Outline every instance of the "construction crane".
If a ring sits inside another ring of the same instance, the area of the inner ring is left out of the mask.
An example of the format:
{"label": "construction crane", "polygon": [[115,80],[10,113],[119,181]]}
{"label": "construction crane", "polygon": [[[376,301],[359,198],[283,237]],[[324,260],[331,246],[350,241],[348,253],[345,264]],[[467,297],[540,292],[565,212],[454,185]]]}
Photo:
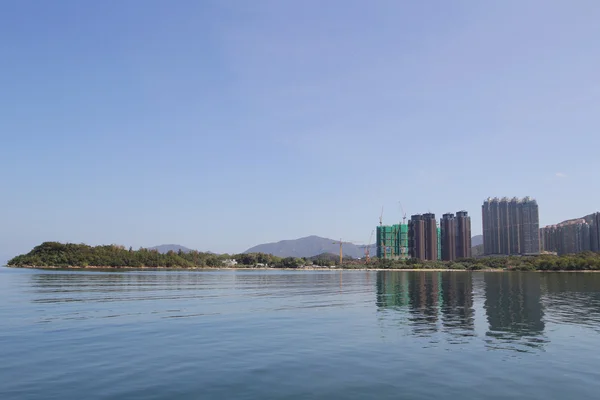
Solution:
{"label": "construction crane", "polygon": [[367,245],[362,245],[357,247],[362,248],[364,249],[366,264],[369,264],[370,258],[370,248],[371,246],[374,233],[374,229],[371,233],[369,240]]}
{"label": "construction crane", "polygon": [[339,244],[339,259],[340,267],[343,263],[343,244],[355,244],[354,242],[348,241],[342,241],[341,239],[338,241],[332,242],[332,244]]}
{"label": "construction crane", "polygon": [[380,213],[379,223],[381,227],[382,225],[382,220],[384,208],[382,205],[381,214]]}
{"label": "construction crane", "polygon": [[[406,212],[405,212],[401,202],[402,201],[398,201],[402,214],[402,225],[406,225]],[[400,253],[401,258],[405,258],[405,247],[401,244],[403,243],[399,243],[399,246],[401,254]],[[402,236],[401,232],[402,231],[398,232],[398,239],[400,242]],[[401,231],[401,226],[399,228]]]}
{"label": "construction crane", "polygon": [[402,213],[402,223],[405,224],[406,224],[406,213],[403,208],[402,204],[399,200],[398,202],[399,203]]}

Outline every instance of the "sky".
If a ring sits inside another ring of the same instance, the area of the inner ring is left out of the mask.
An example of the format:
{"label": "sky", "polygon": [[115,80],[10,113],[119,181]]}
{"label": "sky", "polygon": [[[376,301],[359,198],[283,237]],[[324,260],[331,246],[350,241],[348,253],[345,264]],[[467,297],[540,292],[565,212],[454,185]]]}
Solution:
{"label": "sky", "polygon": [[0,261],[27,251],[43,241],[126,245],[135,248],[174,243],[205,251],[238,253],[256,244],[313,235],[366,243],[379,220],[383,205],[383,223],[397,223],[402,217],[399,201],[407,214],[469,211],[473,234],[481,233],[481,204],[488,196],[532,196],[538,200],[541,226],[600,211],[600,46],[600,4],[597,0],[413,1],[389,0],[255,0],[132,0],[103,2],[7,0],[0,7]]}

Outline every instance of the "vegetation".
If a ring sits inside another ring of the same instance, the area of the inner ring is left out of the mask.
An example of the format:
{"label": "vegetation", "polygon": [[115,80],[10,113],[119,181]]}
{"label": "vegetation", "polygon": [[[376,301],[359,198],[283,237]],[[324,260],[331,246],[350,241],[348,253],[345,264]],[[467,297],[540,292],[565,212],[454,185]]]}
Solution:
{"label": "vegetation", "polygon": [[291,257],[287,258],[281,258],[269,254],[257,253],[230,255],[226,254],[218,255],[194,251],[186,252],[181,251],[163,253],[153,250],[142,248],[135,250],[118,245],[90,246],[83,244],[64,244],[56,242],[45,242],[35,248],[29,253],[15,257],[8,262],[8,266],[23,267],[118,267],[140,268],[144,267],[155,268],[188,268],[221,267],[229,265],[230,260],[235,260],[240,267],[246,267],[265,266],[283,268],[293,268],[312,263],[305,259]]}
{"label": "vegetation", "polygon": [[473,257],[479,257],[484,255],[484,245],[482,244],[474,246],[471,249],[471,253]]}
{"label": "vegetation", "polygon": [[[94,247],[83,244],[63,244],[55,242],[44,242],[26,254],[18,256],[8,262],[8,266],[23,267],[75,267],[190,268],[222,267],[231,265],[234,259],[237,263],[236,267],[254,267],[295,268],[314,265],[327,267],[338,264],[338,256],[327,253],[308,258],[297,258],[293,257],[281,258],[269,254],[259,253],[228,255],[216,255],[211,253],[174,251],[163,253],[142,248],[138,250],[126,249],[122,246],[114,245],[98,246]],[[342,267],[349,269],[363,268],[400,269],[441,269],[464,270],[484,270],[493,269],[527,271],[571,271],[600,270],[600,253],[587,252],[578,254],[558,256],[551,255],[496,257],[461,259],[455,262],[443,262],[439,261],[425,262],[414,260],[393,261],[389,260],[373,260],[369,265],[365,265],[364,261],[345,258]]]}
{"label": "vegetation", "polygon": [[[318,266],[327,267],[335,266],[339,264],[339,255],[331,253],[324,253],[308,258],[313,264]],[[344,256],[343,259],[343,263],[353,265],[357,261],[350,257]]]}
{"label": "vegetation", "polygon": [[573,254],[559,256],[546,254],[531,256],[516,256],[475,258],[463,259],[454,262],[428,261],[424,262],[415,260],[396,261],[386,260],[380,260],[377,264],[378,268],[389,269],[442,269],[465,270],[487,270],[491,269],[525,271],[573,271],[600,270],[600,253],[587,252],[583,253]]}

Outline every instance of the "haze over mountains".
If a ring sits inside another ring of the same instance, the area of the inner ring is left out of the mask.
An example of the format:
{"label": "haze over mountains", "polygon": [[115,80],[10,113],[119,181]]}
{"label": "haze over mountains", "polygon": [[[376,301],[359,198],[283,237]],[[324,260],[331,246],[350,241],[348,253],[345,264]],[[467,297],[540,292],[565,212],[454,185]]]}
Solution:
{"label": "haze over mountains", "polygon": [[[335,240],[312,235],[311,236],[290,240],[284,240],[277,242],[261,244],[248,249],[243,253],[248,253],[259,252],[272,254],[281,257],[313,257],[324,253],[339,254],[339,244],[334,243]],[[348,243],[344,243],[343,248],[343,255],[355,258],[364,258],[364,249],[356,245]],[[177,244],[164,244],[148,248],[152,250],[157,250],[161,253],[166,253],[170,251],[178,252],[180,250],[187,253],[193,250]],[[472,237],[472,246],[475,247],[483,243],[483,235],[477,235]],[[0,254],[0,266],[6,265],[7,261],[16,255]],[[376,255],[376,247],[374,243],[370,248],[371,257]]]}
{"label": "haze over mountains", "polygon": [[[266,253],[281,257],[311,257],[326,253],[339,254],[339,245],[336,240],[312,235],[298,239],[284,240],[276,242],[261,244],[248,249],[243,253]],[[364,248],[354,244],[348,243],[343,243],[343,255],[355,258],[363,258],[365,254]],[[185,253],[193,250],[180,245],[172,244],[165,244],[149,248],[156,249],[161,253],[165,253],[172,250],[176,252],[181,249]],[[474,247],[483,244],[483,235],[477,235],[472,237],[472,246]],[[376,244],[370,245],[370,255],[376,256]]]}
{"label": "haze over mountains", "polygon": [[[258,245],[246,250],[245,253],[250,253],[259,252],[272,254],[281,257],[310,257],[325,253],[339,254],[339,244],[335,243],[335,240],[312,235],[312,236],[305,237],[293,240],[284,240],[277,242]],[[344,256],[349,256],[355,258],[363,258],[365,253],[364,249],[356,245],[349,243],[343,243],[343,252]],[[375,245],[371,245],[370,255],[376,255],[376,250]]]}
{"label": "haze over mountains", "polygon": [[185,253],[192,251],[192,249],[190,249],[184,246],[173,244],[164,244],[158,246],[150,247],[149,250],[156,250],[160,253],[166,253],[170,251],[178,252],[180,250]]}

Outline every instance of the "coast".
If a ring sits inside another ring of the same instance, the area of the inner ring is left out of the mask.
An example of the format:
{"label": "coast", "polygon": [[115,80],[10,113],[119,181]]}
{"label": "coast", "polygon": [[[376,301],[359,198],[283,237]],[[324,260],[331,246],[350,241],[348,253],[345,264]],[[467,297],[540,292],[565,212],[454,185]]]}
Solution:
{"label": "coast", "polygon": [[404,271],[407,272],[536,272],[540,273],[547,272],[576,272],[595,273],[600,272],[600,270],[581,269],[577,270],[529,270],[525,271],[513,268],[490,268],[473,270],[465,269],[437,268],[358,268],[351,267],[349,268],[343,267],[301,267],[295,268],[271,267],[254,267],[250,266],[234,267],[145,267],[119,266],[115,267],[105,266],[18,266],[5,265],[9,268],[18,268],[48,270],[63,270],[80,271],[85,270],[108,271],[128,270],[131,271],[164,271],[168,270],[183,271],[220,271],[224,270],[255,271],[331,271],[350,272],[354,271],[359,272],[383,272],[387,271],[400,272]]}
{"label": "coast", "polygon": [[8,266],[15,267],[44,269],[101,270],[144,270],[148,269],[163,270],[215,270],[222,269],[247,270],[251,269],[264,270],[271,269],[301,271],[328,270],[409,271],[576,271],[600,270],[600,253],[587,252],[574,254],[559,255],[540,254],[540,255],[469,258],[450,261],[409,259],[405,260],[378,260],[372,259],[370,264],[365,264],[364,260],[348,260],[337,266],[333,265],[335,260],[320,258],[315,259],[294,257],[283,258],[263,253],[220,255],[192,251],[187,253],[170,251],[166,253],[145,249],[134,250],[115,245],[99,246],[94,247],[82,244],[64,244],[56,242],[44,242],[27,253],[19,255],[8,261]]}
{"label": "coast", "polygon": [[[290,268],[280,267],[257,267],[249,266],[227,267],[156,267],[108,266],[32,266],[28,265],[18,266],[7,265],[8,268],[18,268],[48,270],[190,270],[207,271],[230,270],[253,270],[262,271],[266,270],[285,271],[434,271],[441,272],[450,271],[463,272],[469,270],[463,269],[437,268],[356,268],[352,267],[348,268],[344,267],[313,267],[309,266],[305,267]],[[481,271],[502,271],[499,269],[490,269],[488,270],[478,270]]]}

